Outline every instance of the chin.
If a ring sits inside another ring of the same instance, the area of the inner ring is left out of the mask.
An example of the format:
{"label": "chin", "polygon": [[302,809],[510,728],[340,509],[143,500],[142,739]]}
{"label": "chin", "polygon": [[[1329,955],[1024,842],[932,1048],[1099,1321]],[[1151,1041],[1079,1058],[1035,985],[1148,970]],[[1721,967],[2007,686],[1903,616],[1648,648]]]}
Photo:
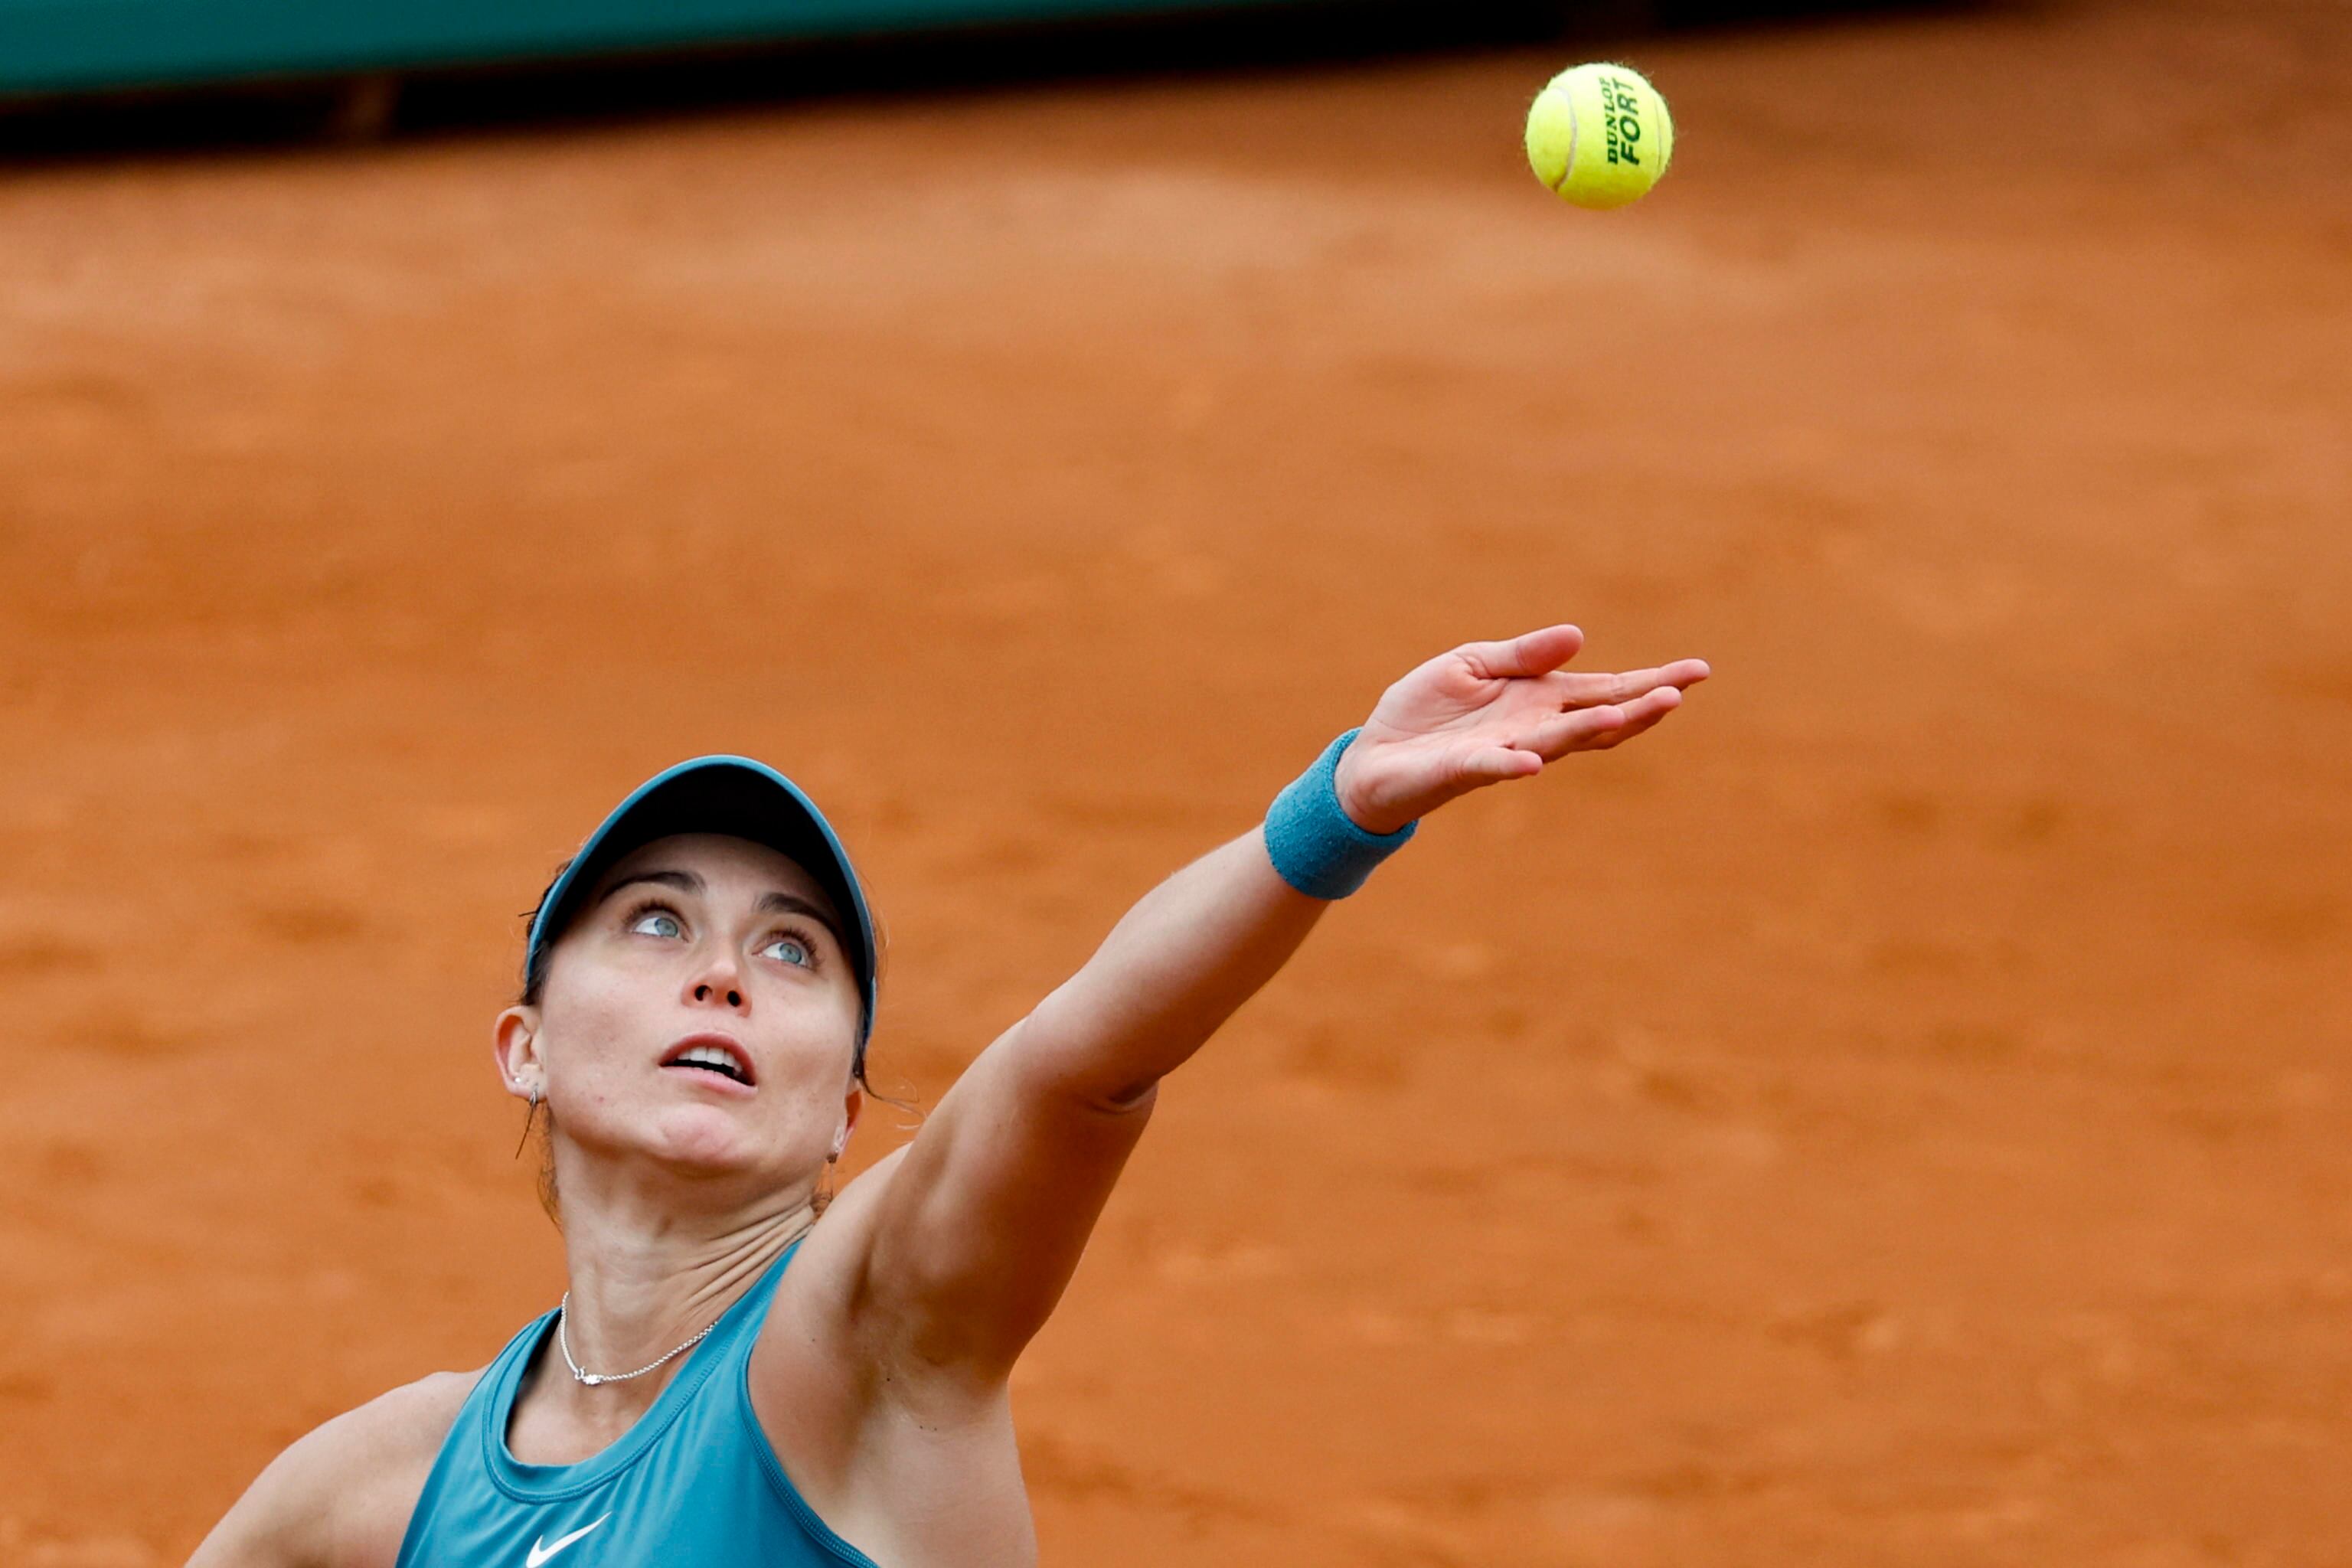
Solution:
{"label": "chin", "polygon": [[651,1141],[654,1152],[667,1164],[698,1174],[737,1174],[753,1170],[761,1163],[759,1149],[740,1118],[720,1107],[693,1106],[668,1108],[656,1117]]}

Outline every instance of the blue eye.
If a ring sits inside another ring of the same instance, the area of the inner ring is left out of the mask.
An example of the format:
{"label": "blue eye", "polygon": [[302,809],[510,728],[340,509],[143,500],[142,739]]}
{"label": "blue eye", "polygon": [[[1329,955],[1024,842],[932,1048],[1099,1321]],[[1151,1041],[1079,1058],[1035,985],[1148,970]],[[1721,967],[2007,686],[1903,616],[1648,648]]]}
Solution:
{"label": "blue eye", "polygon": [[761,950],[761,956],[772,957],[781,962],[806,967],[814,964],[814,957],[804,943],[792,936],[780,936]]}
{"label": "blue eye", "polygon": [[684,934],[682,925],[675,916],[666,911],[656,910],[646,911],[635,918],[629,927],[630,932],[673,940]]}

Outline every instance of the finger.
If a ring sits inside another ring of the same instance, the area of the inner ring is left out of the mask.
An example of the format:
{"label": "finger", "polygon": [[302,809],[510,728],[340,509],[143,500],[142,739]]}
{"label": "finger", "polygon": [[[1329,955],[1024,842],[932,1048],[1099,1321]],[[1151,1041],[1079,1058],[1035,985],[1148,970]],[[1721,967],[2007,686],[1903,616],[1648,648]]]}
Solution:
{"label": "finger", "polygon": [[1685,659],[1662,667],[1614,673],[1556,674],[1549,679],[1558,687],[1564,705],[1628,702],[1663,686],[1679,689],[1703,681],[1712,671],[1704,660]]}
{"label": "finger", "polygon": [[1683,701],[1679,689],[1662,685],[1629,703],[1571,710],[1547,723],[1524,743],[1551,761],[1574,751],[1607,750],[1655,725]]}
{"label": "finger", "polygon": [[1620,728],[1629,721],[1626,710],[1612,705],[1573,710],[1548,720],[1514,742],[1521,750],[1533,752],[1549,762],[1574,751],[1589,749],[1601,737]]}
{"label": "finger", "polygon": [[1466,758],[1461,767],[1465,780],[1480,784],[1531,776],[1541,772],[1546,759],[1530,749],[1496,746],[1485,748]]}
{"label": "finger", "polygon": [[1582,647],[1584,637],[1579,626],[1563,624],[1531,632],[1507,641],[1465,644],[1456,652],[1486,679],[1507,679],[1542,676],[1567,662]]}
{"label": "finger", "polygon": [[1593,751],[1612,749],[1655,726],[1681,704],[1681,693],[1676,688],[1662,687],[1624,709],[1627,718],[1624,724],[1602,735],[1583,749]]}
{"label": "finger", "polygon": [[1665,667],[1663,672],[1663,683],[1674,686],[1679,689],[1688,688],[1710,678],[1712,673],[1711,665],[1706,660],[1693,658],[1677,660]]}

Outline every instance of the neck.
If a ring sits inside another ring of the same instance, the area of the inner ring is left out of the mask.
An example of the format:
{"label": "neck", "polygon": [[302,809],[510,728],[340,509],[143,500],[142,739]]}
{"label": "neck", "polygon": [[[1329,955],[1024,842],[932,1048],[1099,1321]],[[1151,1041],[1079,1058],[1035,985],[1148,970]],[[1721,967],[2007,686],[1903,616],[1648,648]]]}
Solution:
{"label": "neck", "polygon": [[[630,1183],[599,1183],[586,1172],[565,1172],[561,1191],[561,1218],[565,1245],[569,1300],[565,1328],[572,1354],[585,1371],[608,1375],[642,1367],[717,1321],[814,1221],[811,1192],[798,1185],[741,1208],[709,1210],[677,1205],[677,1194],[647,1194]],[[674,1366],[631,1384],[579,1389],[608,1401],[622,1387],[649,1402]]]}

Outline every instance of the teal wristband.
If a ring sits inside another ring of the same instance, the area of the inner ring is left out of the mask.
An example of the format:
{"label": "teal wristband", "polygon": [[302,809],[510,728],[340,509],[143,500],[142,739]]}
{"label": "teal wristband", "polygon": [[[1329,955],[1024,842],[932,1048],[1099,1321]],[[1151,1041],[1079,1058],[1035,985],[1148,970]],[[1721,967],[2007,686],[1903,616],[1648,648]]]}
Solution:
{"label": "teal wristband", "polygon": [[1353,729],[1335,739],[1316,763],[1278,795],[1266,814],[1263,835],[1275,869],[1294,889],[1315,898],[1335,900],[1357,890],[1379,864],[1414,836],[1417,821],[1389,834],[1373,834],[1349,819],[1337,797],[1335,780],[1339,759],[1361,731]]}

